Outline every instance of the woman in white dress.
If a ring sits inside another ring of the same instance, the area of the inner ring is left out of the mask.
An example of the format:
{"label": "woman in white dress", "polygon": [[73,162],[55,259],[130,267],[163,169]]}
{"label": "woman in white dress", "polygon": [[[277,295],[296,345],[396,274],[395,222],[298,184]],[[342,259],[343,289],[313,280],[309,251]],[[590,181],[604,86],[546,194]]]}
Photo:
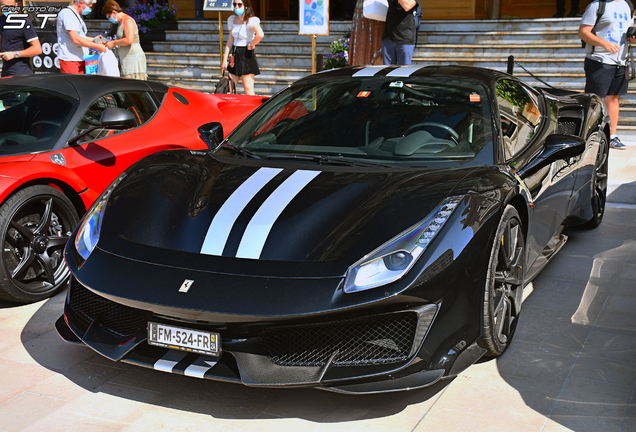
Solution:
{"label": "woman in white dress", "polygon": [[114,0],[108,0],[102,10],[103,14],[114,24],[118,24],[117,33],[118,38],[106,43],[106,48],[112,49],[117,45],[122,77],[141,80],[147,80],[147,74],[146,57],[140,44],[137,25],[134,19],[123,12],[119,4]]}
{"label": "woman in white dress", "polygon": [[[229,17],[228,22],[229,35],[224,52],[222,67],[230,72],[235,83],[237,83],[240,77],[246,94],[254,95],[254,76],[260,73],[254,50],[257,44],[262,40],[264,35],[260,23],[260,19],[255,16],[249,0],[233,0],[233,4],[235,15]],[[234,60],[233,64],[228,64],[228,58],[232,48],[234,46]]]}

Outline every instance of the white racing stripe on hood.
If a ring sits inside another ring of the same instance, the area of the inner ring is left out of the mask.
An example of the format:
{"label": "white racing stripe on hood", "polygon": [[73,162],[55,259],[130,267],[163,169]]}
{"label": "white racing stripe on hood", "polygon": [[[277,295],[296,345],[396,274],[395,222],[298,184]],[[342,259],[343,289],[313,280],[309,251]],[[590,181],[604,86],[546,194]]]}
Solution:
{"label": "white racing stripe on hood", "polygon": [[408,77],[412,74],[420,69],[422,69],[422,65],[415,65],[411,66],[405,66],[399,67],[394,70],[390,72],[385,76],[389,77]]}
{"label": "white racing stripe on hood", "polygon": [[236,256],[240,258],[258,259],[261,253],[268,236],[276,220],[295,196],[317,176],[320,174],[320,171],[296,171],[275,190],[265,201],[251,219],[242,237]]}
{"label": "white racing stripe on hood", "polygon": [[228,199],[221,207],[213,219],[211,223],[202,246],[200,254],[215,255],[221,256],[231,230],[240,214],[258,192],[282,170],[277,168],[260,168],[236,189]]}
{"label": "white racing stripe on hood", "polygon": [[369,66],[362,69],[352,75],[352,77],[364,77],[373,76],[382,70],[391,66],[387,66],[383,65],[379,66],[373,65],[375,66]]}

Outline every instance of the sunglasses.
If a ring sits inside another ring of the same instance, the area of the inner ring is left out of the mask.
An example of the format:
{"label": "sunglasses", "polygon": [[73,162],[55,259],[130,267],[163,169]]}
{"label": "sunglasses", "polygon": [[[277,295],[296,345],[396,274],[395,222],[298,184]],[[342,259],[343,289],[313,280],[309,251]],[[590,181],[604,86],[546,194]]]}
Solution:
{"label": "sunglasses", "polygon": [[233,6],[236,7],[241,7],[244,5],[241,3],[233,3]]}

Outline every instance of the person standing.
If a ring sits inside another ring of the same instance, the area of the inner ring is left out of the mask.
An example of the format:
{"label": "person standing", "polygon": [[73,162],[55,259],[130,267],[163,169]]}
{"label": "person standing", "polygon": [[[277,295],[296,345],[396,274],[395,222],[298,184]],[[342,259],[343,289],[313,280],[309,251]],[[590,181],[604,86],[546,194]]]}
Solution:
{"label": "person standing", "polygon": [[100,52],[105,52],[107,48],[102,44],[94,42],[94,38],[87,37],[87,28],[81,16],[85,16],[91,13],[91,6],[96,2],[93,0],[73,0],[72,4],[64,8],[58,13],[57,22],[58,56],[60,63],[60,72],[72,74],[85,74],[85,68],[84,58],[89,54],[89,47]]}
{"label": "person standing", "polygon": [[[609,112],[611,136],[610,141],[610,148],[625,149],[625,145],[621,142],[616,133],[620,107],[619,99],[621,95],[627,94],[628,82],[625,75],[628,50],[628,43],[626,35],[627,29],[633,25],[633,12],[625,0],[610,0],[606,2],[605,10],[602,16],[597,18],[599,7],[599,0],[595,0],[588,6],[583,15],[579,31],[579,36],[586,44],[586,56],[584,65],[586,80],[585,93],[595,93],[604,100]],[[636,42],[636,37],[630,39]]]}
{"label": "person standing", "polygon": [[388,8],[382,42],[381,50],[383,61],[385,65],[410,65],[412,60],[416,37],[415,13],[418,4],[416,0],[388,0]]}
{"label": "person standing", "polygon": [[[228,27],[229,33],[228,40],[225,47],[222,65],[222,69],[227,69],[230,73],[236,85],[240,77],[246,94],[254,95],[254,76],[260,74],[260,72],[254,51],[255,47],[264,37],[263,31],[260,25],[260,19],[255,16],[249,0],[234,0],[233,4],[235,15],[228,17]],[[233,46],[234,50],[234,60],[233,64],[228,64],[230,51]]]}
{"label": "person standing", "polygon": [[[41,45],[33,25],[31,21],[27,18],[25,26],[21,29],[5,29],[7,17],[11,12],[5,12],[0,17],[0,56],[3,60],[2,77],[17,75],[25,75],[34,74],[29,59],[42,53]],[[12,7],[16,6],[15,0],[0,0],[0,5]]]}
{"label": "person standing", "polygon": [[365,18],[363,12],[364,4],[364,0],[357,0],[356,6],[353,17],[353,22],[349,47],[348,64],[352,66],[371,64],[382,64],[381,47],[384,30],[385,22]]}
{"label": "person standing", "polygon": [[140,44],[137,25],[134,19],[130,16],[124,13],[118,3],[114,0],[108,0],[102,9],[102,13],[114,24],[118,24],[116,35],[117,39],[107,42],[106,46],[109,50],[118,45],[118,54],[120,61],[122,77],[141,80],[147,80],[147,74],[146,57]]}

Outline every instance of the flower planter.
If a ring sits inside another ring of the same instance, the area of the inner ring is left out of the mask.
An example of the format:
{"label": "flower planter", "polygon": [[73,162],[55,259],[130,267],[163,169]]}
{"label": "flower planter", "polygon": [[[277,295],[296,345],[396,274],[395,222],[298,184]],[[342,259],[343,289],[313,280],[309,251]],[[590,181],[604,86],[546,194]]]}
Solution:
{"label": "flower planter", "polygon": [[178,30],[178,25],[177,21],[164,21],[154,28],[144,33],[139,32],[140,41],[142,48],[145,52],[154,52],[153,42],[162,41],[166,41],[166,31],[173,30]]}

